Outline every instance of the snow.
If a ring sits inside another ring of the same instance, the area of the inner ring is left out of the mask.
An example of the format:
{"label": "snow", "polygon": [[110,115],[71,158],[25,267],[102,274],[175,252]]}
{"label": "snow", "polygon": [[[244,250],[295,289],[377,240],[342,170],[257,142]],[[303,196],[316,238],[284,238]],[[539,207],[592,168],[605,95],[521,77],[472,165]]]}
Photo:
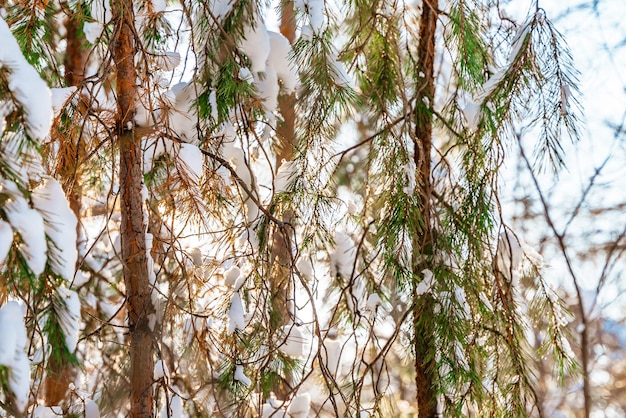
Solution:
{"label": "snow", "polygon": [[455,285],[454,291],[456,303],[461,310],[461,317],[467,320],[471,319],[471,314],[468,302],[467,301],[465,292],[463,288],[457,285]]}
{"label": "snow", "polygon": [[164,99],[169,99],[171,105],[167,112],[168,120],[168,124],[173,133],[179,137],[184,142],[194,143],[198,142],[196,125],[197,123],[197,115],[195,112],[193,104],[196,98],[196,93],[193,84],[185,83],[178,83],[172,87],[169,91],[164,94]]}
{"label": "snow", "polygon": [[295,9],[302,13],[303,15],[307,16],[309,21],[310,27],[313,33],[318,34],[324,29],[325,18],[324,17],[324,0],[295,0],[294,5]]}
{"label": "snow", "polygon": [[466,126],[472,131],[477,131],[480,122],[481,116],[481,105],[470,100],[468,100],[462,110],[465,119],[467,124]]}
{"label": "snow", "polygon": [[352,216],[356,215],[358,213],[359,209],[355,202],[351,199],[350,198],[347,202],[347,213]]}
{"label": "snow", "polygon": [[268,403],[263,403],[262,408],[261,414],[263,418],[283,418],[287,417],[287,411],[283,408],[275,408],[272,404]]}
{"label": "snow", "polygon": [[178,152],[178,160],[181,164],[179,165],[187,176],[188,180],[197,185],[200,178],[202,177],[204,169],[204,160],[203,155],[199,148],[192,144],[182,143]]}
{"label": "snow", "polygon": [[313,266],[311,261],[309,257],[302,255],[296,260],[296,268],[299,273],[306,279],[312,279],[314,276]]}
{"label": "snow", "polygon": [[350,278],[352,274],[354,263],[357,253],[353,240],[349,236],[342,232],[336,230],[334,237],[334,247],[330,253],[331,276],[335,276],[338,274],[345,278]]}
{"label": "snow", "polygon": [[238,73],[238,77],[239,79],[248,83],[251,84],[254,82],[254,77],[250,71],[247,67],[241,67]]}
{"label": "snow", "polygon": [[367,299],[366,308],[371,311],[375,311],[382,303],[382,301],[380,297],[377,293],[371,293]]}
{"label": "snow", "polygon": [[287,192],[291,189],[294,182],[296,173],[295,164],[293,161],[288,161],[282,160],[280,167],[278,169],[274,179],[274,190],[275,194]]}
{"label": "snow", "polygon": [[493,308],[490,302],[486,296],[483,292],[479,292],[479,297],[482,302],[488,310],[493,311]]}
{"label": "snow", "polygon": [[183,403],[182,398],[175,393],[169,395],[169,405],[164,405],[161,412],[161,418],[183,418]]}
{"label": "snow", "polygon": [[242,365],[237,365],[235,369],[234,378],[235,380],[240,382],[247,386],[251,385],[251,381],[244,373],[244,369]]}
{"label": "snow", "polygon": [[279,332],[279,350],[284,354],[293,358],[299,358],[304,355],[307,342],[300,328],[292,324],[282,326]]}
{"label": "snow", "polygon": [[[43,405],[38,405],[33,412],[33,418],[57,418],[63,416],[63,409],[59,406],[55,406],[47,407]],[[85,417],[88,418],[90,417]]]}
{"label": "snow", "polygon": [[465,351],[462,344],[458,341],[454,341],[454,343],[453,343],[455,355],[457,362],[464,370],[469,371],[469,366],[465,355]]}
{"label": "snow", "polygon": [[407,177],[407,181],[405,186],[403,190],[405,194],[410,195],[414,194],[417,185],[416,176],[416,170],[417,170],[415,162],[411,159],[407,164],[402,167]]}
{"label": "snow", "polygon": [[85,22],[83,25],[83,29],[85,36],[86,40],[91,44],[95,44],[98,39],[101,35],[104,29],[104,25],[99,22]]}
{"label": "snow", "polygon": [[265,111],[265,115],[268,120],[269,125],[273,127],[275,126],[276,118],[274,114],[278,106],[278,99],[279,87],[277,74],[274,68],[269,66],[265,69],[265,73],[257,77],[255,84],[257,95],[262,101],[262,106]]}
{"label": "snow", "polygon": [[257,235],[253,228],[247,228],[241,235],[237,240],[237,245],[241,247],[250,246],[254,251],[258,251],[260,243]]}
{"label": "snow", "polygon": [[13,242],[13,231],[8,223],[0,219],[0,265],[3,264],[7,256]]}
{"label": "snow", "polygon": [[204,264],[201,250],[197,247],[191,247],[186,250],[186,253],[188,257],[192,260],[193,264],[197,267],[201,266]]}
{"label": "snow", "polygon": [[220,21],[231,11],[232,7],[235,2],[234,0],[212,0],[210,4],[211,11],[218,21]]}
{"label": "snow", "polygon": [[53,112],[55,117],[59,116],[61,112],[65,106],[67,102],[78,89],[74,86],[69,87],[61,88],[51,88],[51,96]]}
{"label": "snow", "polygon": [[417,295],[422,295],[431,291],[434,281],[434,276],[433,272],[425,268],[422,272],[423,276],[423,280],[418,284],[416,291]]}
{"label": "snow", "polygon": [[30,380],[30,364],[25,351],[27,341],[27,337],[24,322],[24,311],[19,303],[15,301],[9,301],[0,308],[0,336],[2,337],[0,341],[0,364],[9,368],[8,375],[9,386],[14,394],[16,406],[22,411],[25,409],[28,400]]}
{"label": "snow", "polygon": [[305,394],[296,395],[291,401],[287,410],[289,415],[294,418],[304,418],[308,417],[310,410],[311,397],[309,393],[303,393]]}
{"label": "snow", "polygon": [[76,292],[67,288],[63,285],[56,288],[56,291],[59,299],[62,303],[58,311],[59,321],[64,334],[66,346],[71,353],[75,350],[77,344],[80,325],[81,312],[80,311],[80,301]]}
{"label": "snow", "polygon": [[99,409],[97,405],[94,401],[90,399],[86,399],[85,402],[85,418],[100,418],[100,414]]}
{"label": "snow", "polygon": [[342,370],[341,363],[341,359],[342,345],[340,341],[335,339],[330,339],[326,338],[323,343],[322,353],[322,357],[327,368],[330,373],[336,378],[340,376]]}
{"label": "snow", "polygon": [[0,135],[3,135],[5,131],[6,127],[6,116],[7,116],[13,111],[13,107],[11,103],[5,101],[1,103],[0,104]]}
{"label": "snow", "polygon": [[83,29],[86,39],[90,43],[94,45],[104,30],[105,25],[109,22],[112,16],[110,3],[109,0],[93,0],[91,4],[91,16],[94,20],[94,22],[84,22]]}
{"label": "snow", "polygon": [[493,74],[483,85],[474,99],[474,105],[478,106],[482,105],[487,98],[491,95],[500,84],[506,75],[506,67],[505,69],[501,69]]}
{"label": "snow", "polygon": [[46,235],[51,239],[54,245],[50,247],[49,264],[53,271],[65,279],[71,281],[75,273],[77,257],[77,218],[70,208],[61,186],[55,179],[48,177],[33,191],[31,198],[34,206],[42,215],[44,222]]}
{"label": "snow", "polygon": [[267,61],[267,66],[273,68],[276,74],[278,79],[282,82],[282,86],[285,93],[289,94],[295,91],[298,81],[297,74],[294,69],[289,60],[289,57],[291,53],[291,46],[287,38],[280,33],[269,31],[270,51]]}
{"label": "snow", "polygon": [[166,9],[166,4],[165,0],[153,0],[151,1],[152,5],[152,8],[154,13],[160,13],[165,11]]}
{"label": "snow", "polygon": [[[41,215],[37,210],[30,208],[24,198],[16,193],[11,193],[11,199],[6,203],[4,208],[8,221],[16,232],[19,233],[22,242],[18,246],[19,251],[24,257],[28,266],[36,276],[40,275],[44,270],[47,258],[47,247],[45,234],[44,221]],[[5,189],[9,182],[5,181]]]}
{"label": "snow", "polygon": [[254,27],[249,24],[244,30],[243,37],[239,42],[239,48],[249,59],[251,64],[250,68],[253,74],[266,70],[266,62],[270,53],[270,39],[269,34],[262,19],[256,19]]}
{"label": "snow", "polygon": [[0,365],[11,367],[16,353],[23,349],[26,342],[26,332],[24,328],[23,317],[23,312],[21,307],[18,302],[10,301],[0,308],[0,334],[2,337],[0,345]]}
{"label": "snow", "polygon": [[300,38],[305,41],[312,41],[313,37],[313,30],[310,25],[303,25],[300,32]]}
{"label": "snow", "polygon": [[[512,44],[511,49],[509,53],[508,60],[510,64],[516,59],[525,43],[528,35],[529,35],[532,28],[532,23],[528,22],[520,27],[517,32]],[[531,21],[535,17],[531,17]]]}
{"label": "snow", "polygon": [[330,69],[330,73],[332,77],[334,82],[340,87],[349,87],[353,84],[352,79],[341,62],[339,62],[336,52],[329,55],[328,58],[328,64]]}
{"label": "snow", "polygon": [[110,0],[92,0],[91,7],[91,17],[98,22],[105,23],[109,22],[112,16],[111,9]]}
{"label": "snow", "polygon": [[170,373],[169,372],[167,365],[163,360],[158,360],[155,364],[154,366],[153,375],[154,380],[158,380],[162,378],[169,378]]}
{"label": "snow", "polygon": [[233,287],[235,291],[238,291],[245,279],[242,275],[240,270],[237,266],[232,266],[224,272],[224,282],[229,286]]}
{"label": "snow", "polygon": [[[138,98],[135,104],[135,113],[133,117],[133,120],[136,126],[143,127],[153,126],[158,117],[158,112],[153,110],[154,105],[148,91],[142,88],[138,88],[137,94]],[[129,129],[131,129],[133,125],[129,125]]]}
{"label": "snow", "polygon": [[31,138],[38,140],[44,139],[48,134],[52,124],[53,114],[51,93],[48,87],[35,70],[25,59],[18,44],[5,21],[0,18],[0,57],[0,67],[4,67],[7,71],[5,73],[8,80],[8,88],[16,102],[24,110],[25,127],[26,131]]}
{"label": "snow", "polygon": [[217,121],[219,117],[218,110],[216,91],[215,89],[211,89],[208,98],[209,103],[211,111],[211,117],[213,121]]}
{"label": "snow", "polygon": [[236,329],[243,330],[245,327],[245,313],[242,301],[239,292],[235,292],[232,297],[231,302],[229,313],[229,322],[227,332],[230,334],[234,333]]}

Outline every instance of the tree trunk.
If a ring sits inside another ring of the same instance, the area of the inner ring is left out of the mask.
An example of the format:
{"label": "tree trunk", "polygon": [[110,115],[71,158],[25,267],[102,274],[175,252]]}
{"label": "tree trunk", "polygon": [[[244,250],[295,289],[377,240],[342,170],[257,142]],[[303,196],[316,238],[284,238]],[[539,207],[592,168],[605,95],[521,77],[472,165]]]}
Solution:
{"label": "tree trunk", "polygon": [[[271,298],[272,310],[275,315],[270,322],[270,331],[276,331],[292,320],[292,308],[294,304],[291,296],[293,289],[291,284],[292,274],[291,230],[287,229],[280,229],[275,226],[272,238],[272,260],[273,266],[271,270]],[[295,94],[286,95],[282,93],[278,99],[278,107],[283,120],[277,124],[276,133],[278,138],[277,155],[277,168],[283,160],[288,161],[293,159],[296,141],[295,130]],[[280,33],[287,38],[292,45],[295,40],[295,16],[292,0],[284,0],[281,6]],[[271,389],[281,399],[285,399],[289,395],[291,376],[286,374],[284,381],[276,382]],[[293,212],[288,211],[282,215],[282,221],[289,225],[293,220]]]}
{"label": "tree trunk", "polygon": [[130,417],[135,418],[153,418],[153,349],[152,332],[149,326],[149,315],[154,312],[151,297],[151,284],[149,279],[145,237],[147,221],[144,217],[142,197],[143,176],[142,167],[141,136],[134,131],[133,122],[137,92],[136,82],[137,76],[134,64],[134,57],[136,52],[133,7],[132,0],[118,0],[111,3],[116,24],[114,31],[113,56],[117,73],[116,91],[118,103],[117,130],[120,160],[119,181],[121,208],[121,253],[126,291],[126,301],[130,338],[130,359],[131,363],[130,392]]}
{"label": "tree trunk", "polygon": [[[84,154],[83,149],[83,144],[76,134],[77,130],[72,129],[64,136],[60,136],[58,140],[63,142],[61,146],[68,151],[60,153],[61,160],[57,167],[57,174],[61,177],[63,188],[68,200],[70,207],[77,219],[77,237],[80,237],[80,225],[82,190],[80,180],[80,160]],[[77,17],[71,14],[65,21],[66,38],[67,46],[64,59],[64,78],[68,86],[78,86],[83,82],[86,57],[83,41],[79,34],[81,27]],[[75,376],[75,368],[64,359],[53,355],[47,365],[48,370],[44,381],[45,405],[50,406],[60,405],[65,398],[70,384]]]}
{"label": "tree trunk", "polygon": [[[430,200],[432,192],[431,173],[432,116],[431,108],[435,94],[434,81],[435,40],[438,15],[438,0],[423,1],[419,32],[416,110],[416,125],[414,151],[414,158],[419,175],[419,188],[423,219],[423,227],[416,247],[421,254],[431,255],[433,251],[433,238],[430,215]],[[435,349],[433,338],[433,300],[427,295],[418,295],[414,292],[414,339],[417,401],[419,418],[437,417],[437,373],[434,360]],[[419,265],[414,274],[421,276],[421,271],[428,266]],[[416,282],[414,289],[418,288]]]}

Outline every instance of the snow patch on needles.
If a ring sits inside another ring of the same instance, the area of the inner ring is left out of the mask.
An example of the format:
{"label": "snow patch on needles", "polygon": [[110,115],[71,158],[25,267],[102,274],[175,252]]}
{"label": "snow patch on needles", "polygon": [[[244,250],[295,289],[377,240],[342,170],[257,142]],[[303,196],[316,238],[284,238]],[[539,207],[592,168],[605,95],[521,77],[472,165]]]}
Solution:
{"label": "snow patch on needles", "polygon": [[0,68],[5,68],[8,81],[8,87],[19,106],[24,110],[25,128],[30,137],[37,140],[41,140],[47,136],[52,124],[53,114],[51,93],[48,87],[35,70],[25,59],[18,44],[5,21],[0,17],[0,62]]}
{"label": "snow patch on needles", "polygon": [[244,29],[243,38],[239,43],[239,48],[249,59],[251,63],[251,71],[254,73],[265,71],[266,67],[266,62],[270,53],[270,39],[269,34],[263,21],[260,19],[256,19],[255,26],[249,25]]}
{"label": "snow patch on needles", "polygon": [[99,409],[97,405],[94,401],[90,399],[86,399],[85,402],[85,418],[100,418],[100,414]]}
{"label": "snow patch on needles", "polygon": [[13,231],[9,223],[4,221],[0,220],[0,265],[3,264],[7,256],[13,241]]}
{"label": "snow patch on needles", "polygon": [[104,30],[105,25],[110,21],[112,16],[110,3],[109,0],[93,0],[91,4],[91,16],[94,20],[94,22],[84,22],[83,29],[86,39],[90,43],[94,45]]}
{"label": "snow patch on needles", "polygon": [[403,190],[405,194],[410,195],[414,194],[417,185],[416,176],[416,172],[417,168],[414,160],[410,160],[407,164],[403,166],[403,170],[404,170],[407,176],[407,181],[405,186]]}
{"label": "snow patch on needles", "polygon": [[78,89],[74,86],[63,88],[54,88],[50,89],[51,91],[52,102],[53,112],[55,117],[59,116],[68,101],[76,91]]}
{"label": "snow patch on needles", "polygon": [[204,162],[203,155],[199,148],[193,144],[183,143],[180,147],[178,154],[179,170],[185,172],[188,178],[193,184],[198,185],[199,179],[203,176]]}
{"label": "snow patch on needles", "polygon": [[34,275],[38,276],[44,271],[47,259],[47,247],[45,233],[44,221],[41,215],[37,210],[30,208],[26,200],[22,197],[13,182],[4,181],[4,191],[15,188],[9,192],[11,197],[6,203],[4,208],[7,219],[15,231],[20,235],[21,241],[18,246],[19,251],[24,257],[28,266]]}
{"label": "snow patch on needles", "polygon": [[305,393],[300,395],[296,395],[292,400],[288,407],[287,411],[290,416],[294,418],[305,418],[309,416],[310,409],[311,397],[309,393]]}
{"label": "snow patch on needles", "polygon": [[81,316],[80,311],[80,302],[77,294],[75,291],[68,289],[63,285],[56,288],[58,301],[55,307],[56,307],[59,319],[60,325],[63,331],[66,346],[70,352],[74,351],[77,344],[80,325],[80,320]]}
{"label": "snow patch on needles", "polygon": [[330,339],[328,338],[323,341],[322,354],[322,359],[329,372],[336,378],[340,377],[342,372],[341,356],[343,348],[342,342],[336,339]]}
{"label": "snow patch on needles", "polygon": [[289,56],[291,53],[291,46],[287,38],[280,33],[269,31],[270,51],[267,61],[267,66],[273,68],[276,73],[278,79],[282,82],[282,86],[286,94],[289,94],[295,91],[298,81],[297,73],[292,66],[289,60]]}
{"label": "snow patch on needles", "polygon": [[424,277],[422,281],[418,285],[416,292],[418,295],[422,295],[431,291],[434,281],[434,276],[433,272],[427,269],[423,269],[422,273]]}
{"label": "snow patch on needles", "polygon": [[274,179],[274,190],[275,194],[287,192],[291,189],[295,179],[296,169],[294,161],[287,161],[283,159],[278,169]]}
{"label": "snow patch on needles", "polygon": [[242,330],[245,328],[245,313],[242,301],[239,292],[235,292],[232,297],[231,302],[229,313],[229,320],[227,332],[230,334],[234,333],[237,329]]}
{"label": "snow patch on needles", "polygon": [[30,364],[25,351],[27,340],[27,336],[24,321],[24,311],[19,303],[14,301],[8,301],[0,310],[0,335],[2,338],[0,341],[0,364],[9,368],[8,378],[9,386],[15,397],[15,401],[16,405],[20,411],[24,411],[28,402],[30,386]]}
{"label": "snow patch on needles", "polygon": [[521,242],[515,234],[508,229],[506,229],[500,233],[498,244],[496,257],[498,270],[511,282],[518,274],[518,270],[520,269],[524,255]]}
{"label": "snow patch on needles", "polygon": [[77,257],[77,234],[76,230],[77,218],[70,208],[61,186],[55,179],[48,177],[32,193],[33,206],[41,213],[44,221],[46,235],[51,239],[55,246],[51,247],[49,262],[52,270],[70,282],[74,276]]}
{"label": "snow patch on needles", "polygon": [[239,69],[238,75],[238,79],[246,82],[250,84],[254,83],[254,78],[252,74],[248,68],[247,67],[243,67]]}
{"label": "snow patch on needles", "polygon": [[301,358],[305,353],[308,342],[299,327],[292,323],[284,326],[280,329],[279,333],[278,349],[284,354],[293,358]]}
{"label": "snow patch on needles", "polygon": [[330,260],[331,274],[333,277],[338,274],[345,278],[350,278],[353,270],[354,263],[356,258],[357,252],[354,242],[349,236],[342,232],[336,231],[334,237],[334,247],[330,253]]}
{"label": "snow patch on needles", "polygon": [[336,85],[343,88],[351,87],[354,84],[352,79],[346,70],[345,66],[339,61],[336,53],[334,53],[329,55],[328,59],[328,63],[331,75]]}
{"label": "snow patch on needles", "polygon": [[235,370],[234,377],[235,380],[240,382],[247,386],[250,386],[251,382],[251,381],[244,373],[244,369],[242,365],[237,365]]}
{"label": "snow patch on needles", "polygon": [[295,0],[294,5],[295,9],[304,15],[308,17],[310,28],[313,32],[313,33],[318,34],[322,32],[324,28],[325,19],[324,16],[324,0]]}
{"label": "snow patch on needles", "polygon": [[235,2],[234,0],[215,0],[210,2],[210,8],[212,13],[218,21],[222,22],[221,21],[231,10]]}

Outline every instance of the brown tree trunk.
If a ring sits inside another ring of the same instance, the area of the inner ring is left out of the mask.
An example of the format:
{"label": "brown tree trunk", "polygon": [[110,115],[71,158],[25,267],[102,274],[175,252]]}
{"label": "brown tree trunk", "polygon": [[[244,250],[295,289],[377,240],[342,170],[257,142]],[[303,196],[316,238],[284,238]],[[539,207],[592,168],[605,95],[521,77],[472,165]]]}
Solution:
{"label": "brown tree trunk", "polygon": [[84,78],[84,73],[86,61],[86,57],[83,39],[79,35],[82,23],[75,15],[70,15],[65,22],[65,26],[67,35],[66,39],[67,45],[65,53],[64,62],[65,71],[64,76],[67,86],[79,86],[82,82]]}
{"label": "brown tree trunk", "polygon": [[[276,227],[273,234],[272,245],[271,295],[272,310],[275,316],[271,319],[270,328],[273,332],[293,320],[291,308],[295,304],[291,300],[292,287],[291,283],[292,273],[291,230]],[[286,95],[281,93],[278,100],[278,106],[283,120],[277,124],[276,133],[278,138],[277,161],[277,168],[283,160],[293,160],[296,141],[295,130],[295,94]],[[284,0],[281,6],[281,14],[280,31],[292,44],[295,40],[295,15],[292,0]],[[279,398],[284,399],[288,396],[291,376],[285,375],[285,382],[276,382],[272,389]],[[282,221],[289,225],[293,220],[293,214],[290,210],[282,215]]]}
{"label": "brown tree trunk", "polygon": [[[433,251],[433,238],[430,215],[430,200],[432,192],[431,173],[432,125],[432,113],[430,108],[433,102],[435,90],[434,85],[434,64],[436,31],[438,16],[438,0],[424,0],[422,7],[422,12],[420,20],[418,52],[418,67],[416,107],[416,125],[414,151],[414,158],[419,175],[420,195],[423,218],[423,227],[416,247],[421,254],[430,255]],[[420,296],[414,293],[415,356],[416,386],[419,418],[437,417],[437,372],[435,368],[434,356],[435,350],[433,338],[433,300],[427,295]],[[421,271],[428,266],[418,265],[415,274],[421,277]]]}
{"label": "brown tree trunk", "polygon": [[[61,178],[64,190],[71,209],[77,218],[77,236],[79,236],[81,208],[82,189],[80,185],[80,160],[83,154],[78,129],[71,129],[66,135],[59,138],[62,143],[61,147],[67,151],[59,153],[61,160],[57,167],[57,173]],[[83,82],[86,57],[82,39],[79,34],[80,23],[74,15],[70,15],[65,21],[66,37],[67,46],[64,59],[65,72],[64,76],[67,86],[78,86]],[[53,355],[47,365],[47,373],[44,381],[45,405],[50,406],[59,405],[66,397],[69,385],[75,376],[75,368],[65,359]]]}
{"label": "brown tree trunk", "polygon": [[136,52],[133,7],[132,0],[117,0],[112,2],[112,6],[115,24],[113,47],[113,57],[117,73],[116,91],[118,104],[117,131],[120,155],[119,181],[121,208],[121,253],[126,291],[126,301],[130,338],[130,355],[131,365],[130,388],[130,405],[132,418],[153,418],[153,349],[152,332],[149,326],[149,315],[154,312],[151,297],[151,285],[149,279],[145,237],[147,221],[144,217],[142,197],[142,165],[141,136],[134,131],[133,120],[137,95],[136,81],[137,77],[134,58]]}

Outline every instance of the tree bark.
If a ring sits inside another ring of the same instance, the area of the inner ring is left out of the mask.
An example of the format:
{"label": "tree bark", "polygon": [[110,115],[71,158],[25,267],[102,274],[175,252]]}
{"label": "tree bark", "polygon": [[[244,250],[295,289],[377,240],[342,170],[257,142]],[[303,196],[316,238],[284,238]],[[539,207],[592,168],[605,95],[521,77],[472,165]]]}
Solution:
{"label": "tree bark", "polygon": [[149,278],[145,236],[147,221],[144,217],[142,194],[143,183],[141,137],[134,131],[133,122],[137,92],[136,82],[137,78],[134,57],[136,52],[133,7],[132,0],[117,0],[112,2],[115,24],[113,50],[113,57],[117,73],[117,81],[116,88],[118,107],[116,126],[120,156],[119,181],[121,208],[121,253],[126,291],[126,305],[130,337],[130,355],[131,365],[130,388],[130,417],[135,418],[153,418],[153,350],[152,331],[149,326],[149,315],[154,312],[151,297],[152,287]]}
{"label": "tree bark", "polygon": [[[275,316],[270,322],[270,328],[273,332],[278,330],[292,320],[292,309],[293,303],[291,296],[293,289],[291,282],[292,272],[291,230],[287,229],[280,229],[276,226],[273,233],[272,242],[271,297],[272,310]],[[295,94],[281,94],[278,99],[278,107],[283,120],[277,124],[276,133],[278,138],[277,155],[277,168],[283,160],[288,161],[293,159],[296,142],[295,127],[296,116],[295,111]],[[295,40],[295,15],[292,0],[284,0],[281,6],[280,33],[287,38],[292,45]],[[280,399],[286,399],[289,393],[290,375],[286,375],[284,381],[276,382],[271,389]],[[293,221],[293,211],[286,211],[281,218],[286,225]]]}
{"label": "tree bark", "polygon": [[[419,176],[419,189],[423,220],[422,231],[418,236],[419,242],[415,246],[422,255],[431,255],[433,251],[433,238],[430,215],[431,211],[430,202],[432,193],[431,170],[432,124],[432,113],[431,108],[435,94],[434,81],[434,64],[436,31],[438,16],[438,0],[425,0],[422,5],[422,13],[420,18],[417,71],[416,124],[414,150],[414,158]],[[417,282],[414,286],[414,339],[417,401],[419,418],[437,417],[437,374],[434,358],[435,350],[433,338],[433,300],[427,295],[416,295]],[[415,272],[416,276],[421,276],[421,271],[428,266],[419,265]]]}
{"label": "tree bark", "polygon": [[[77,130],[71,129],[65,135],[60,134],[59,140],[67,151],[60,154],[61,160],[57,167],[57,173],[61,178],[64,191],[67,197],[71,209],[77,218],[77,237],[80,237],[80,225],[82,190],[80,180],[80,160],[83,154],[83,144],[79,137]],[[76,16],[70,14],[64,22],[66,33],[67,46],[64,59],[64,78],[68,86],[77,86],[81,84],[84,78],[84,69],[86,61],[86,55],[83,46],[84,42],[80,36],[80,22]],[[70,384],[75,376],[75,368],[64,359],[53,355],[47,365],[48,370],[44,381],[45,405],[50,406],[59,405],[65,399]]]}

